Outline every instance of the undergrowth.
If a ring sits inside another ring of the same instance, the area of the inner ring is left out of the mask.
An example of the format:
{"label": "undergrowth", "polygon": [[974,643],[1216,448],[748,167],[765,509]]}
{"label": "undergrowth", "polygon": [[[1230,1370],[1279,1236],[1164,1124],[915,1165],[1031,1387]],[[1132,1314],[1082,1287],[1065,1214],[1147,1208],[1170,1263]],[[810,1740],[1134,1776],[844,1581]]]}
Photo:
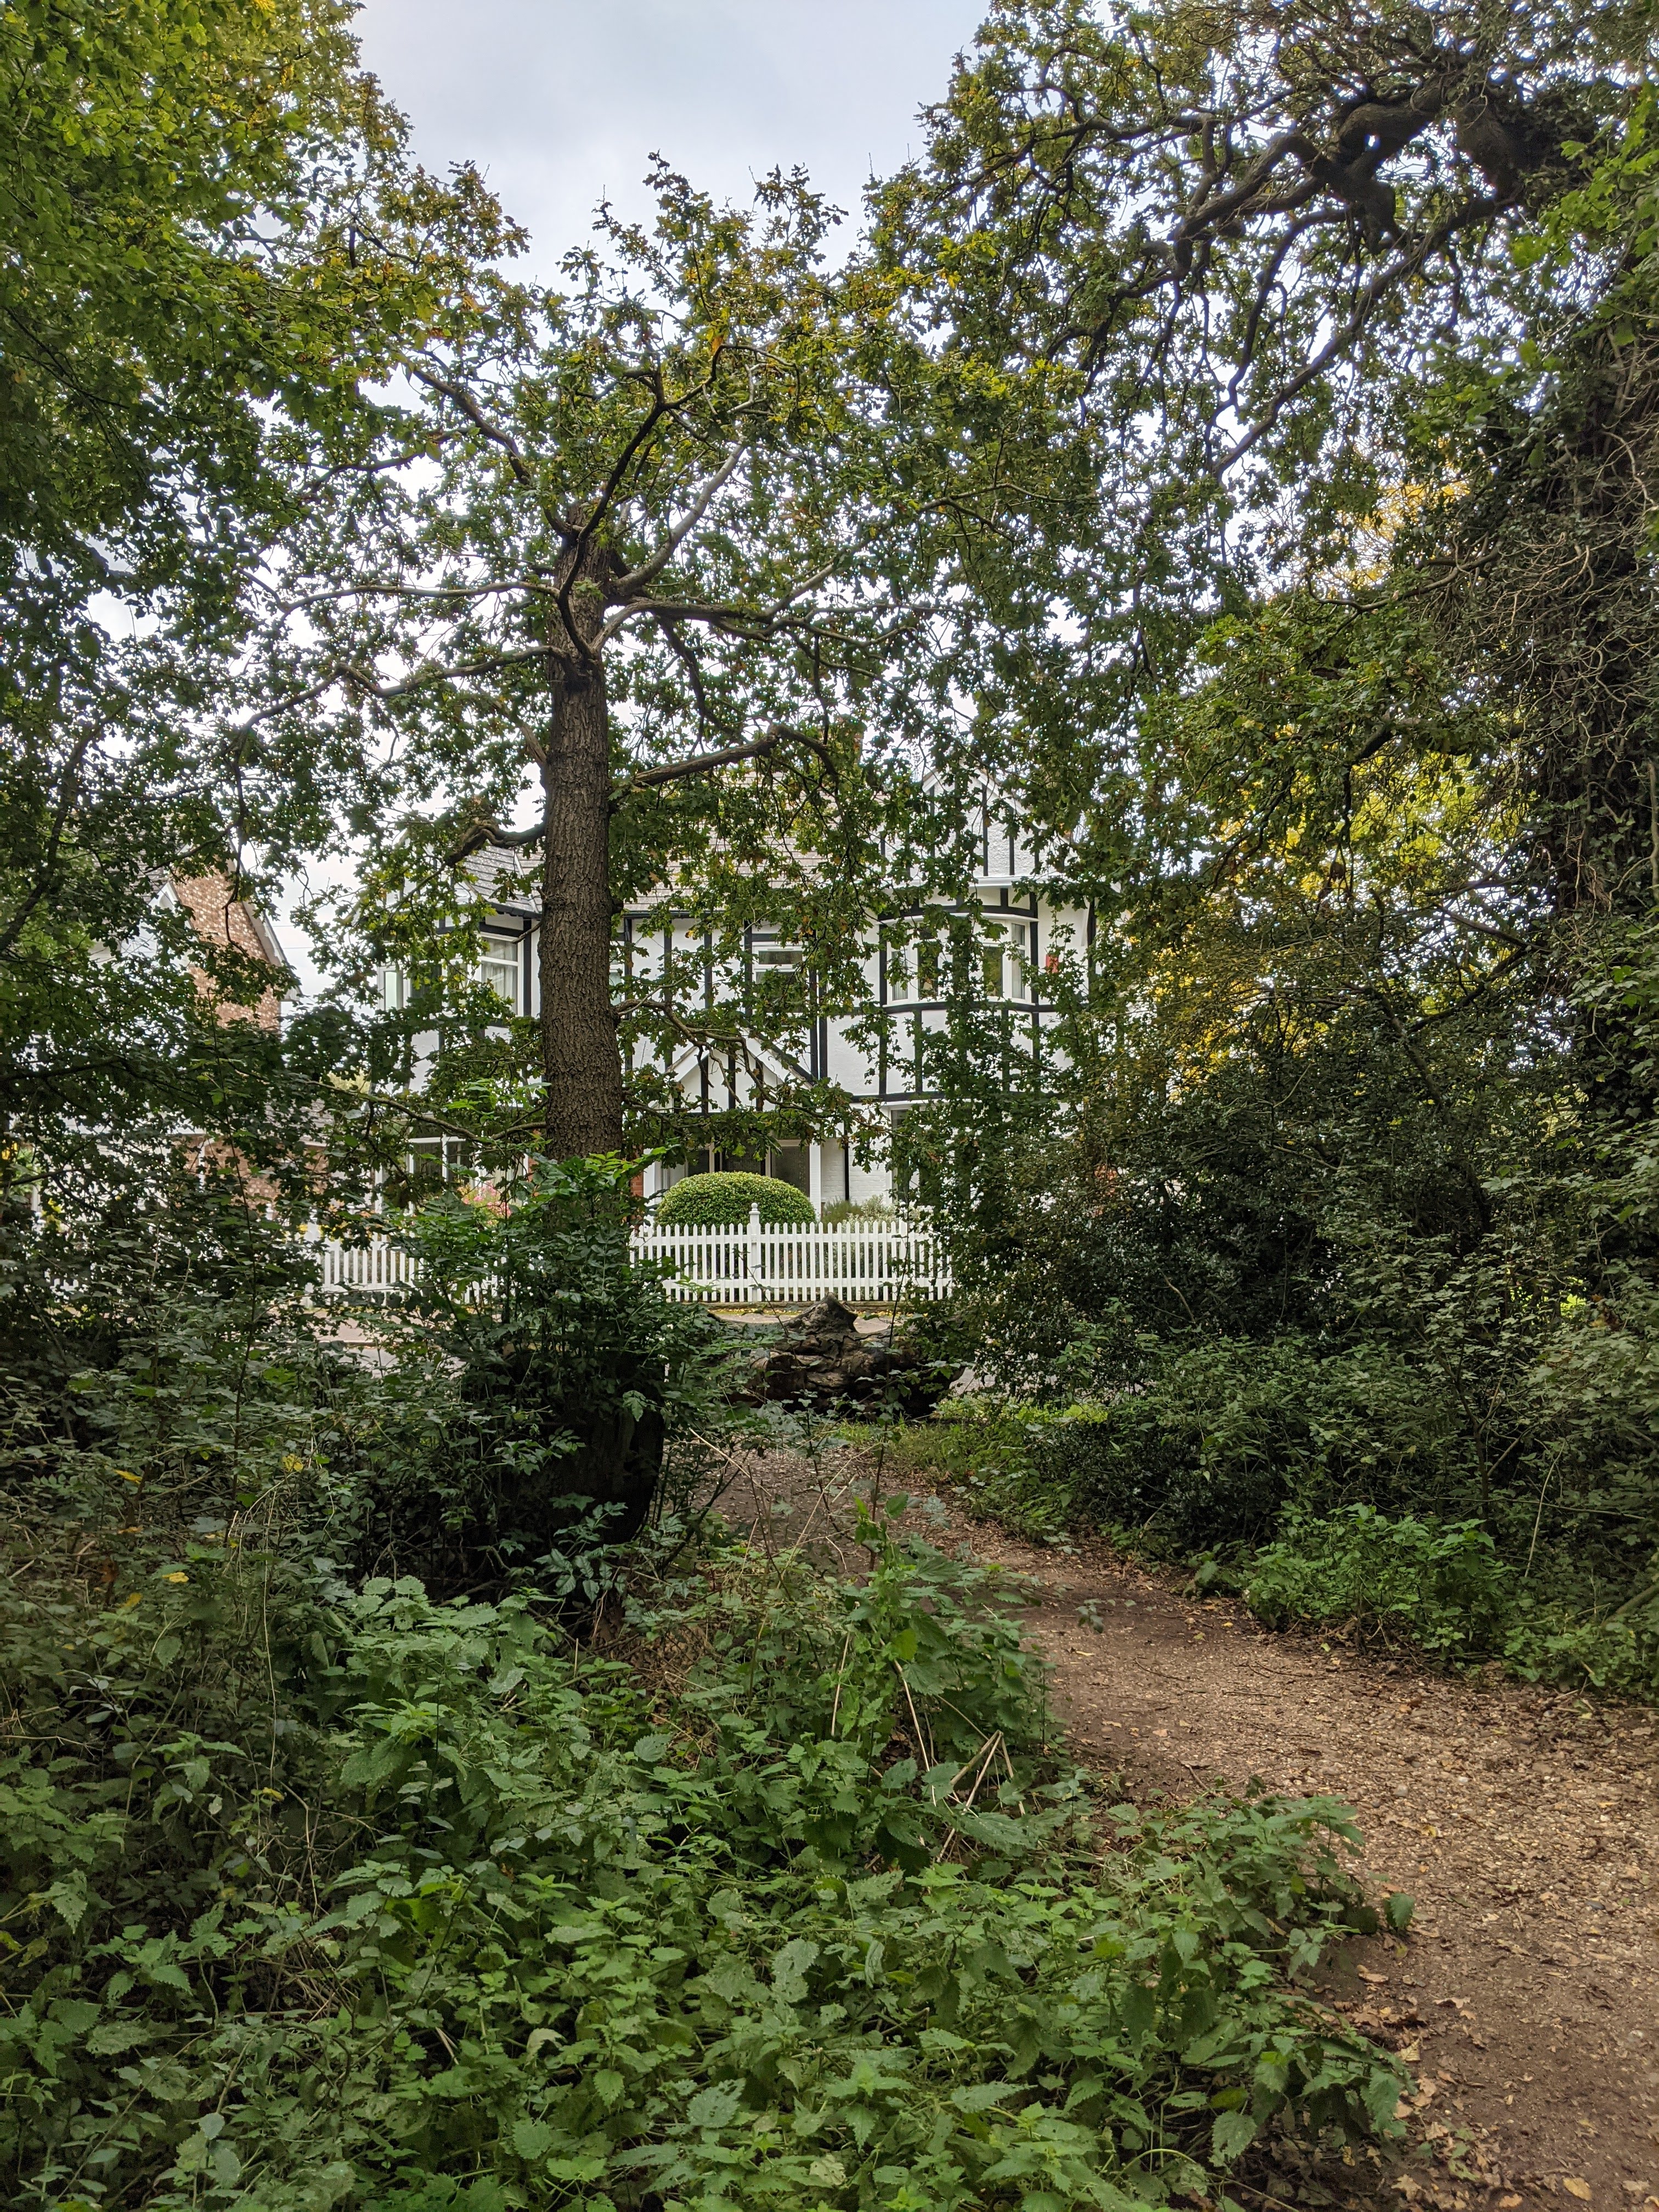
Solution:
{"label": "undergrowth", "polygon": [[[1499,1662],[1516,1676],[1659,1700],[1659,1586],[1650,1571],[1611,1589],[1518,1531],[1507,1549],[1479,1519],[1424,1511],[1386,1512],[1363,1502],[1321,1511],[1285,1499],[1286,1477],[1261,1431],[1255,1406],[1234,1402],[1232,1425],[1218,1421],[1187,1449],[1188,1413],[1151,1395],[1134,1401],[1048,1407],[1000,1401],[951,1401],[929,1420],[896,1429],[885,1445],[890,1462],[913,1477],[945,1481],[966,1509],[1036,1543],[1063,1544],[1073,1533],[1093,1528],[1148,1560],[1190,1565],[1201,1586],[1237,1589],[1262,1620],[1280,1626],[1298,1623],[1415,1649],[1444,1665]],[[1130,1509],[1151,1498],[1154,1510],[1137,1517]],[[1145,1441],[1162,1418],[1162,1444]],[[1158,1508],[1176,1490],[1176,1510]]]}
{"label": "undergrowth", "polygon": [[1331,1801],[1212,1802],[1172,1816],[1091,1808],[1048,1747],[1040,1675],[981,1574],[870,1526],[871,1574],[854,1584],[726,1547],[636,1597],[608,1644],[575,1643],[526,1595],[438,1602],[409,1578],[359,1586],[228,1529],[158,1557],[154,1534],[18,1523],[13,1538],[0,1750],[0,2149],[7,2203],[45,2208],[886,2208],[886,2212],[1142,2204],[1218,2190],[1233,2160],[1287,2107],[1316,2128],[1387,2133],[1400,2083],[1389,2063],[1297,1987],[1334,1940],[1376,1923],[1344,1866],[1354,1832]]}
{"label": "undergrowth", "polygon": [[1340,1514],[1320,1517],[1291,1515],[1279,1540],[1259,1551],[1250,1564],[1244,1595],[1255,1613],[1275,1626],[1296,1620],[1387,1642],[1409,1643],[1444,1661],[1462,1664],[1498,1659],[1524,1679],[1564,1680],[1638,1698],[1659,1697],[1659,1583],[1598,1614],[1579,1617],[1559,1600],[1529,1588],[1526,1574],[1499,1556],[1490,1533],[1474,1522],[1446,1522],[1409,1517],[1391,1520],[1358,1504]]}

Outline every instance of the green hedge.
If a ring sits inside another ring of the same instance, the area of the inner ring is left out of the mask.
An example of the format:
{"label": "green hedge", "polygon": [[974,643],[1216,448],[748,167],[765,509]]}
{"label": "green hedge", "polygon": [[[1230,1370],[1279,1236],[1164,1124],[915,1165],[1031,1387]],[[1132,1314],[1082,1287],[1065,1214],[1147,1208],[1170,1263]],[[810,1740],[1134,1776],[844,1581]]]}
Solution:
{"label": "green hedge", "polygon": [[744,1225],[752,1207],[758,1206],[763,1223],[772,1224],[813,1224],[817,1218],[811,1200],[793,1186],[778,1178],[738,1171],[691,1175],[671,1188],[658,1205],[655,1219],[665,1224],[696,1226]]}

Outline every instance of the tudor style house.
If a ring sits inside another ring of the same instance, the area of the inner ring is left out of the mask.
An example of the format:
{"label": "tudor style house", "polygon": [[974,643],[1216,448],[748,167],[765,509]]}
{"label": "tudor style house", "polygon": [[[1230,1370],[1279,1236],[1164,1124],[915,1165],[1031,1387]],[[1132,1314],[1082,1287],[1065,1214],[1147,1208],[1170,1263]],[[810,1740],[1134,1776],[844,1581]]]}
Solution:
{"label": "tudor style house", "polygon": [[[1042,1065],[1058,1011],[1044,999],[1043,983],[1067,953],[1083,953],[1093,935],[1093,916],[1087,909],[1057,908],[1030,889],[1036,862],[1011,821],[986,817],[971,922],[972,951],[965,958],[943,932],[921,933],[916,915],[871,922],[863,963],[867,998],[854,1018],[823,1017],[808,1025],[798,1058],[757,1039],[738,1055],[688,1043],[673,1059],[670,1073],[691,1103],[714,1116],[803,1080],[834,1083],[863,1109],[864,1140],[780,1141],[766,1158],[764,1170],[795,1185],[818,1207],[892,1200],[895,1188],[885,1148],[866,1132],[891,1127],[932,1085],[928,1036],[944,1030],[965,994],[982,1015],[994,1012],[1004,1049]],[[489,901],[480,936],[478,975],[516,1014],[538,1012],[536,898],[525,886],[523,858],[505,847],[485,845],[464,863]],[[614,973],[619,1000],[664,973],[699,973],[706,957],[702,929],[666,902],[635,906],[619,921]],[[774,932],[747,930],[742,956],[757,971],[793,968],[799,954]],[[690,1170],[660,1164],[647,1170],[647,1197],[657,1196]],[[727,1160],[713,1146],[696,1165],[757,1167],[754,1158]],[[402,1004],[403,977],[392,969],[382,976],[387,1006]]]}

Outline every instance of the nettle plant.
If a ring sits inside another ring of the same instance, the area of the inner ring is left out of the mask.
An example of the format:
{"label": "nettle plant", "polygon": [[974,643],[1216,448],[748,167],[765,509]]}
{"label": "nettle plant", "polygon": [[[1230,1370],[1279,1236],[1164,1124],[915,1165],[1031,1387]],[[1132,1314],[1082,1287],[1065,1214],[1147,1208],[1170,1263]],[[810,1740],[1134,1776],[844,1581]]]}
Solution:
{"label": "nettle plant", "polygon": [[169,1556],[114,1538],[108,1595],[64,1575],[62,1546],[42,1548],[7,1626],[0,1791],[0,1923],[8,1936],[0,2161],[9,2194],[64,2206],[372,2206],[383,2212],[726,2203],[826,2207],[1103,2206],[1213,2191],[1277,2113],[1339,2132],[1392,2130],[1398,2072],[1285,1979],[1373,1916],[1343,1868],[1356,1836],[1330,1801],[1201,1806],[1172,1816],[1110,1813],[1109,1867],[1081,1825],[1086,1801],[1049,1751],[1036,1668],[984,1577],[878,1528],[865,1530],[874,1571],[858,1585],[732,1548],[635,1601],[633,1660],[573,1648],[523,1598],[436,1602],[412,1580],[349,1586],[258,1552],[197,1543]]}

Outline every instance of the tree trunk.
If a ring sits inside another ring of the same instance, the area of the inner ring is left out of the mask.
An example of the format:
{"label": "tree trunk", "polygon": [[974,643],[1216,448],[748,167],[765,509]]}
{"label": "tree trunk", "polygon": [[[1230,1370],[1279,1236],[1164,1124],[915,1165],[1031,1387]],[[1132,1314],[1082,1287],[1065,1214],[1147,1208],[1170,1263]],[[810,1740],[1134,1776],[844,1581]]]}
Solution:
{"label": "tree trunk", "polygon": [[623,1150],[623,1079],[611,985],[612,918],[609,861],[611,774],[608,707],[603,664],[571,654],[553,661],[550,720],[544,763],[544,853],[539,945],[540,1033],[544,1085],[545,1144],[550,1157],[561,1159]]}

